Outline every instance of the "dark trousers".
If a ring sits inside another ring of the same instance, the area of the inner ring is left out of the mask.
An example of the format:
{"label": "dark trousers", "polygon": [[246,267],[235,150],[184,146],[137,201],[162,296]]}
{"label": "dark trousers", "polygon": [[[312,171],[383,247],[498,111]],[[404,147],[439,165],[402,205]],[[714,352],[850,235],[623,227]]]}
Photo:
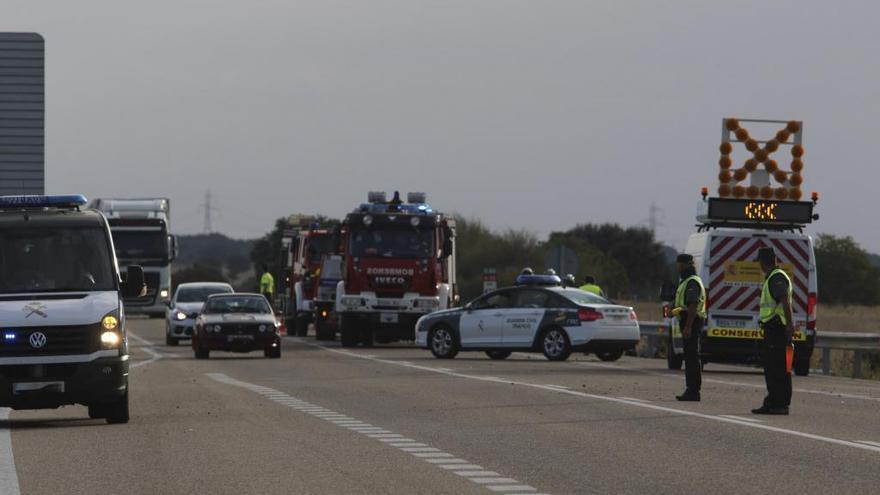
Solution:
{"label": "dark trousers", "polygon": [[767,395],[764,400],[764,405],[768,407],[777,408],[789,407],[792,395],[792,378],[786,367],[786,353],[791,344],[785,334],[785,327],[778,318],[763,325],[764,333],[763,347],[764,361],[764,373],[767,390]]}
{"label": "dark trousers", "polygon": [[[701,379],[700,337],[703,326],[703,320],[697,317],[694,321],[690,337],[688,338],[683,338],[684,358],[686,379],[686,388],[688,392],[696,393],[700,393],[702,380]],[[687,319],[682,319],[679,326],[683,330]]]}

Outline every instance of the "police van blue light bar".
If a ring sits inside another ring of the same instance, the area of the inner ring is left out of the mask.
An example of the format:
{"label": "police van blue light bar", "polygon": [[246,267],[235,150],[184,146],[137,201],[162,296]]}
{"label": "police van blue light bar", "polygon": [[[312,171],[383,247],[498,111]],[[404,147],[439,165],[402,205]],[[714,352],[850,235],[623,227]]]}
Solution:
{"label": "police van blue light bar", "polygon": [[7,332],[5,333],[4,334],[4,340],[8,342],[9,341],[14,341],[16,338],[16,334],[12,332]]}
{"label": "police van blue light bar", "polygon": [[28,195],[6,196],[0,196],[0,208],[71,208],[83,206],[87,204],[87,200],[85,196],[80,194],[74,195]]}

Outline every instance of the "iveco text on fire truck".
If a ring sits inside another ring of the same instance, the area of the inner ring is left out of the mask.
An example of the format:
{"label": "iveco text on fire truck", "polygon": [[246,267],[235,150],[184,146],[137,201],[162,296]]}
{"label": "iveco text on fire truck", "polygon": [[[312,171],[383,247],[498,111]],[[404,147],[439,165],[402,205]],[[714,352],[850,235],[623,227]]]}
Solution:
{"label": "iveco text on fire truck", "polygon": [[[718,197],[708,197],[708,189],[704,187],[698,209],[698,229],[688,239],[684,252],[692,255],[707,292],[707,324],[701,333],[701,355],[703,362],[760,363],[763,334],[759,327],[759,302],[764,278],[756,257],[761,246],[773,248],[783,268],[792,279],[795,355],[793,368],[797,375],[807,375],[816,337],[817,284],[816,261],[811,237],[803,232],[806,225],[819,218],[813,211],[819,197],[814,192],[810,201],[801,201],[803,163],[802,122],[723,119]],[[682,340],[677,318],[670,316],[668,304],[663,310],[670,329],[668,363],[671,369],[680,369],[683,358]],[[757,126],[784,126],[774,136],[760,141],[751,137],[741,123]],[[742,143],[750,155],[741,168],[733,168],[734,143]],[[790,171],[784,171],[770,155],[778,149],[786,149],[791,155]],[[662,300],[670,302],[674,295],[673,287],[666,287]],[[739,184],[750,176],[751,185]]]}
{"label": "iveco text on fire truck", "polygon": [[168,199],[160,198],[149,198],[145,199],[97,199],[91,204],[92,208],[102,211],[109,221],[117,256],[122,266],[138,265],[143,267],[148,292],[143,296],[126,299],[126,310],[131,314],[138,313],[156,317],[164,317],[171,294],[171,263],[177,255],[176,238],[170,234],[170,204]]}
{"label": "iveco text on fire truck", "polygon": [[129,421],[128,383],[129,359],[125,314],[121,298],[136,296],[144,291],[143,272],[139,266],[129,265],[124,282],[120,276],[107,219],[98,211],[80,209],[87,201],[81,195],[65,196],[0,196],[0,406],[16,409],[41,409],[73,404],[86,405],[90,418],[104,418],[109,423],[124,423]]}
{"label": "iveco text on fire truck", "polygon": [[291,258],[288,267],[290,271],[289,285],[292,289],[286,313],[287,325],[290,333],[300,336],[306,336],[309,323],[314,322],[315,307],[314,302],[319,289],[321,268],[325,256],[339,254],[339,232],[329,228],[323,228],[314,218],[294,216],[289,220],[292,225],[300,224],[304,229],[288,231],[285,243],[289,243],[289,251]]}
{"label": "iveco text on fire truck", "polygon": [[342,345],[351,347],[359,342],[368,345],[377,342],[414,339],[414,324],[424,314],[450,307],[457,302],[455,254],[455,221],[436,211],[428,204],[424,193],[409,193],[405,204],[396,191],[391,201],[387,201],[385,193],[370,192],[367,202],[346,216],[343,226],[343,249],[345,253],[345,266],[343,277],[337,288],[336,301]]}

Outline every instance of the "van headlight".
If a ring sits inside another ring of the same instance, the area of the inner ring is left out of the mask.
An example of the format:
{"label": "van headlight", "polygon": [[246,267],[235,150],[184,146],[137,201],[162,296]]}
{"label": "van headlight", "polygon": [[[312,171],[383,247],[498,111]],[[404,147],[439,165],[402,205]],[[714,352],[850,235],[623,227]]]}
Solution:
{"label": "van headlight", "polygon": [[121,340],[119,334],[115,331],[106,331],[101,334],[101,342],[103,347],[110,349],[118,348],[120,344]]}
{"label": "van headlight", "polygon": [[169,295],[169,293],[168,289],[162,289],[159,294],[161,299],[168,299]]}
{"label": "van headlight", "polygon": [[112,314],[107,314],[102,320],[102,328],[106,331],[114,331],[118,330],[119,326],[119,322],[117,317]]}

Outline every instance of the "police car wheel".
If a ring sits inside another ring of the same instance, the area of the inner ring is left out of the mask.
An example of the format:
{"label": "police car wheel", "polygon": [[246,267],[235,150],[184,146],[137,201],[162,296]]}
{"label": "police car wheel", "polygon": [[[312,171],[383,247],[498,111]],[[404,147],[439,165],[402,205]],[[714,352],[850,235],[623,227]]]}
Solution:
{"label": "police car wheel", "polygon": [[492,350],[494,351],[486,351],[486,355],[490,358],[494,360],[503,360],[509,357],[513,353],[510,351]]}
{"label": "police car wheel", "polygon": [[572,351],[571,345],[568,336],[564,330],[557,328],[552,328],[544,331],[541,341],[541,346],[543,353],[548,360],[555,361],[563,361],[568,359]]}
{"label": "police car wheel", "polygon": [[457,339],[453,332],[449,327],[443,326],[438,326],[429,332],[428,340],[431,352],[436,357],[440,359],[450,359],[455,357],[459,351],[459,344]]}
{"label": "police car wheel", "polygon": [[615,351],[601,351],[596,353],[597,357],[602,361],[610,362],[615,361],[621,358],[623,354],[623,350],[619,350]]}
{"label": "police car wheel", "polygon": [[109,404],[105,406],[106,416],[105,416],[107,424],[124,424],[129,422],[129,408],[128,393],[126,389],[124,396],[114,403]]}

